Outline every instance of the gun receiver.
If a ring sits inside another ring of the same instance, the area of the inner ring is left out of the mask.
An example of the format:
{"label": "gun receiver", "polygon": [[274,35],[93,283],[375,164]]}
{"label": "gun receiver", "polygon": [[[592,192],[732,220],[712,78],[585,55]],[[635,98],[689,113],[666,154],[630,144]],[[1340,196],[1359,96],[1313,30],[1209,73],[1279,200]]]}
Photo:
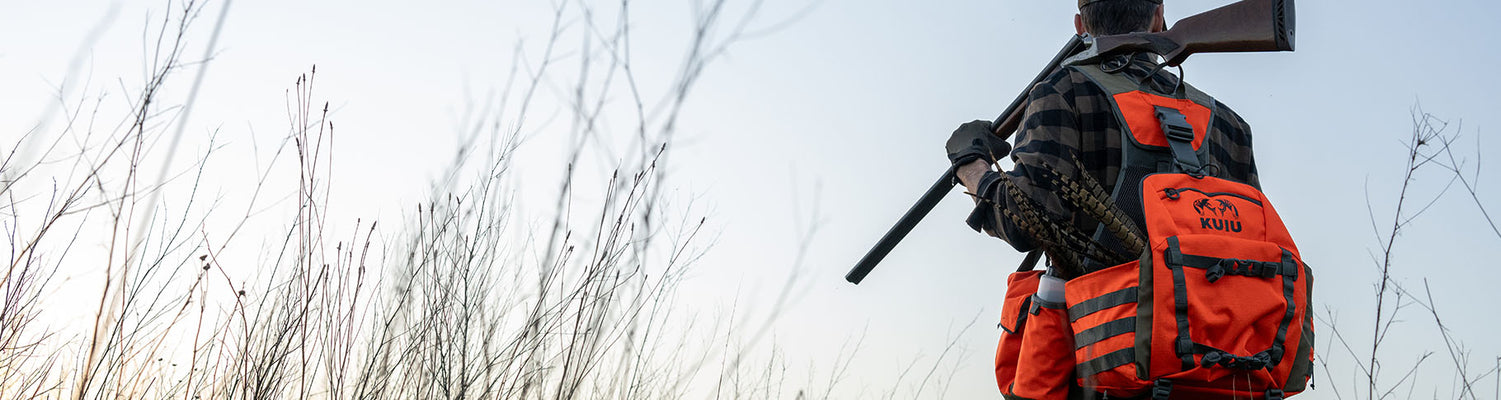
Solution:
{"label": "gun receiver", "polygon": [[[1189,56],[1196,53],[1290,51],[1294,49],[1294,0],[1242,0],[1222,7],[1184,18],[1165,31],[1157,33],[1137,33],[1095,37],[1075,36],[1069,42],[993,123],[995,134],[1005,139],[1010,137],[1020,125],[1026,109],[1026,101],[1031,88],[1065,65],[1085,63],[1098,60],[1111,55],[1133,52],[1149,52],[1163,56],[1169,66],[1178,66]],[[858,285],[874,268],[955,186],[954,175],[956,166],[951,166],[845,276],[847,281]],[[1034,252],[1028,256],[1034,262],[1038,253]]]}

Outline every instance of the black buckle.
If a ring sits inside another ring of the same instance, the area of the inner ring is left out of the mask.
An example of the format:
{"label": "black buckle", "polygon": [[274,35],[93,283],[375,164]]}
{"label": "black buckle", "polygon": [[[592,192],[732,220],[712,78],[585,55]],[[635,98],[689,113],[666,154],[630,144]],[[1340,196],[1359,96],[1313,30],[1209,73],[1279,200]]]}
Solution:
{"label": "black buckle", "polygon": [[1227,275],[1234,275],[1270,279],[1283,273],[1284,268],[1282,263],[1225,258],[1206,269],[1206,278],[1209,282],[1213,283]]}
{"label": "black buckle", "polygon": [[1266,352],[1262,352],[1250,357],[1240,358],[1241,368],[1247,370],[1257,370],[1267,368],[1271,365],[1271,356]]}
{"label": "black buckle", "polygon": [[1201,366],[1208,367],[1219,365],[1227,360],[1224,359],[1227,354],[1221,352],[1213,351],[1205,354],[1201,360]]}
{"label": "black buckle", "polygon": [[1157,106],[1155,109],[1156,116],[1161,124],[1163,130],[1168,139],[1183,142],[1191,143],[1195,137],[1192,125],[1187,122],[1185,116],[1177,110],[1172,108]]}
{"label": "black buckle", "polygon": [[1263,278],[1270,279],[1280,274],[1281,263],[1264,262],[1258,263],[1261,270],[1259,275]]}
{"label": "black buckle", "polygon": [[1203,165],[1196,155],[1192,145],[1195,136],[1193,127],[1186,119],[1182,112],[1174,108],[1159,106],[1154,106],[1155,115],[1161,124],[1161,128],[1167,140],[1171,151],[1174,157],[1173,165],[1181,172],[1187,173],[1197,178],[1204,176]]}
{"label": "black buckle", "polygon": [[1297,260],[1293,258],[1291,253],[1287,250],[1283,248],[1283,256],[1280,269],[1283,274],[1294,280],[1298,279],[1299,271],[1307,264],[1302,264]]}
{"label": "black buckle", "polygon": [[1159,379],[1153,382],[1152,393],[1151,399],[1155,400],[1168,400],[1172,390],[1172,385],[1170,381],[1166,379]]}
{"label": "black buckle", "polygon": [[1206,270],[1206,278],[1208,282],[1213,283],[1222,278],[1226,273],[1226,272],[1223,266],[1224,262],[1222,261],[1221,263],[1217,263]]}
{"label": "black buckle", "polygon": [[1284,400],[1284,393],[1281,389],[1274,388],[1266,390],[1265,400]]}
{"label": "black buckle", "polygon": [[1285,354],[1285,350],[1283,346],[1277,345],[1269,349],[1267,353],[1271,362],[1279,362]]}
{"label": "black buckle", "polygon": [[1211,351],[1204,354],[1201,360],[1200,366],[1205,367],[1220,367],[1233,369],[1250,371],[1270,368],[1275,367],[1273,355],[1265,351],[1249,357],[1241,357],[1227,352],[1219,351]]}
{"label": "black buckle", "polygon": [[1194,347],[1192,342],[1189,338],[1183,337],[1179,337],[1176,341],[1176,347],[1175,349],[1178,355],[1181,356],[1187,354],[1193,354]]}

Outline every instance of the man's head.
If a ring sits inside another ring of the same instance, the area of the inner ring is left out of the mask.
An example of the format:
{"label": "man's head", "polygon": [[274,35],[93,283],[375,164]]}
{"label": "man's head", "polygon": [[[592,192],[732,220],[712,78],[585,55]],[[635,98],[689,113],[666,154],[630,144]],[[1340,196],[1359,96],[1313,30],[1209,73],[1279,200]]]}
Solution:
{"label": "man's head", "polygon": [[1137,32],[1158,32],[1166,29],[1163,14],[1162,0],[1079,0],[1080,13],[1075,16],[1076,32],[1082,34],[1087,33],[1098,36],[1123,34]]}

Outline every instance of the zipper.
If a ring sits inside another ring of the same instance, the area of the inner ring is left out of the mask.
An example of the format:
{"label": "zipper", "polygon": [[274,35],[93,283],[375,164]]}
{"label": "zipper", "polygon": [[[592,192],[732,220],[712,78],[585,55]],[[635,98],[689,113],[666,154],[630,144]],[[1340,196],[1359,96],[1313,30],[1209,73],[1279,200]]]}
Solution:
{"label": "zipper", "polygon": [[1205,192],[1196,188],[1184,187],[1186,188],[1167,188],[1163,190],[1169,199],[1176,200],[1182,192],[1189,191],[1197,192],[1209,197],[1224,196],[1230,196],[1239,198],[1247,201],[1259,206],[1264,206],[1261,201],[1242,194],[1225,192]]}

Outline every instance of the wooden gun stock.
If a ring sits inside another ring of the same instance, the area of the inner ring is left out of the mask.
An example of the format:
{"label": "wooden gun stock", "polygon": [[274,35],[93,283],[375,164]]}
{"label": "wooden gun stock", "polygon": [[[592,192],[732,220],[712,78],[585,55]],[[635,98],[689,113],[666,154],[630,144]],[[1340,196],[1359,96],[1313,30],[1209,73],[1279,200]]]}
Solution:
{"label": "wooden gun stock", "polygon": [[1149,52],[1163,56],[1167,65],[1178,66],[1189,56],[1196,53],[1290,51],[1294,50],[1295,30],[1294,0],[1244,0],[1215,9],[1184,18],[1165,31],[1158,33],[1137,33],[1096,37],[1085,40],[1091,47],[1065,63],[1072,64],[1091,62],[1110,55],[1133,52]]}

